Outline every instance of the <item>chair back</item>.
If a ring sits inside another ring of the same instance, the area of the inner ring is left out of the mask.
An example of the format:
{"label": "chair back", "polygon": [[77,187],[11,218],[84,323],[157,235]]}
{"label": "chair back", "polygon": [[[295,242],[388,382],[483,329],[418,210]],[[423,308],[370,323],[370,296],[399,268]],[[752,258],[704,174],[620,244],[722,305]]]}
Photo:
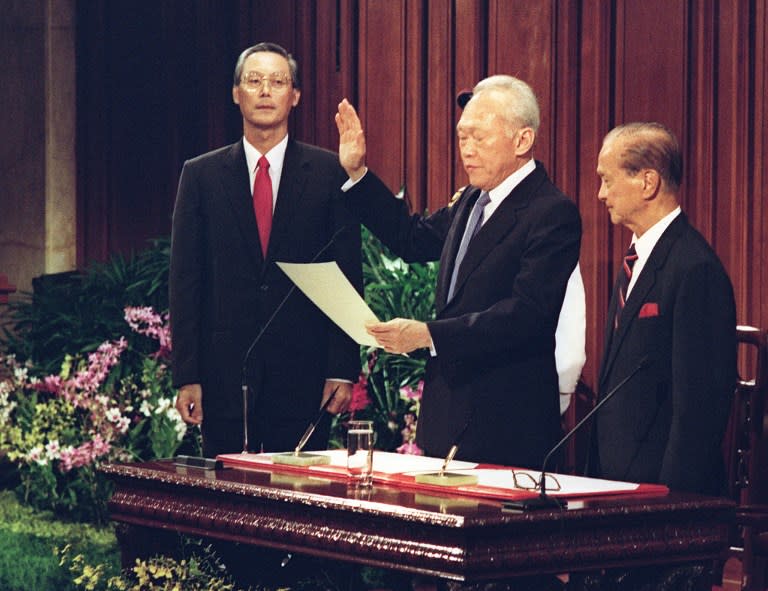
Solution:
{"label": "chair back", "polygon": [[737,503],[735,525],[732,532],[730,547],[724,558],[736,558],[740,563],[741,583],[740,588],[744,591],[764,591],[768,586],[768,505],[768,429],[766,413],[768,394],[768,331],[749,326],[737,326],[738,358],[738,374],[727,432],[723,442],[723,450],[728,472],[728,488],[730,497]]}
{"label": "chair back", "polygon": [[724,452],[728,473],[728,489],[731,498],[741,505],[768,503],[768,471],[765,466],[767,448],[765,419],[766,399],[768,395],[768,331],[749,326],[737,326],[738,358],[738,377],[735,389],[729,425],[724,442]]}

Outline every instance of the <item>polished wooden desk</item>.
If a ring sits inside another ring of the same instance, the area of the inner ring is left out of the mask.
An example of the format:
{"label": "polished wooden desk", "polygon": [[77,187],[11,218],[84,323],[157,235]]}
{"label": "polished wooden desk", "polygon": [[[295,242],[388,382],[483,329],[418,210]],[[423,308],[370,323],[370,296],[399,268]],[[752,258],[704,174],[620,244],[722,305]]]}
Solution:
{"label": "polished wooden desk", "polygon": [[[136,464],[109,465],[101,469],[116,487],[109,505],[112,519],[140,531],[155,528],[242,542],[294,552],[458,580],[475,581],[529,574],[558,573],[603,567],[665,564],[718,559],[728,544],[728,527],[734,516],[734,506],[729,500],[681,494],[615,496],[570,502],[567,509],[520,513],[506,512],[499,501],[420,492],[377,484],[367,491],[348,487],[345,481],[259,470],[227,469],[206,471],[196,468],[178,467],[168,460]],[[137,554],[135,544],[128,554]]]}

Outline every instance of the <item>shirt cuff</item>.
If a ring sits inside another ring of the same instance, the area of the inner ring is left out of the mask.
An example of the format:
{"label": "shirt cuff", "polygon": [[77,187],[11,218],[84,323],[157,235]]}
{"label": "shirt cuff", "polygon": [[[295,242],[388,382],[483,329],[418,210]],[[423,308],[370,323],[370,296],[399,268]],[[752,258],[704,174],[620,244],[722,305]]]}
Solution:
{"label": "shirt cuff", "polygon": [[358,179],[354,181],[350,178],[343,184],[341,188],[342,192],[346,192],[362,180],[369,170],[365,166],[365,171]]}

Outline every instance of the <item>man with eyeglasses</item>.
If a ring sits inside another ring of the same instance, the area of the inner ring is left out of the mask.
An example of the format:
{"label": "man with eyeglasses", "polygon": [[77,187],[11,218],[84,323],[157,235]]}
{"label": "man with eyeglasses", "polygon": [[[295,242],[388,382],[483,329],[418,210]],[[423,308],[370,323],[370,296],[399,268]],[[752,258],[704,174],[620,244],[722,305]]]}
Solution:
{"label": "man with eyeglasses", "polygon": [[[261,43],[243,51],[235,66],[232,96],[242,115],[244,137],[235,143],[187,161],[182,169],[173,217],[170,281],[170,309],[173,339],[173,380],[179,391],[176,406],[185,422],[202,427],[204,456],[244,450],[244,408],[241,381],[245,373],[248,384],[248,448],[252,451],[292,451],[324,401],[336,391],[327,413],[345,411],[351,397],[352,382],[360,373],[359,347],[328,320],[299,290],[292,291],[291,282],[274,262],[336,261],[353,284],[362,291],[359,224],[341,206],[340,189],[346,177],[336,154],[297,141],[288,135],[288,117],[301,98],[298,64],[284,48],[272,43]],[[305,449],[327,448],[330,419],[321,422]]]}

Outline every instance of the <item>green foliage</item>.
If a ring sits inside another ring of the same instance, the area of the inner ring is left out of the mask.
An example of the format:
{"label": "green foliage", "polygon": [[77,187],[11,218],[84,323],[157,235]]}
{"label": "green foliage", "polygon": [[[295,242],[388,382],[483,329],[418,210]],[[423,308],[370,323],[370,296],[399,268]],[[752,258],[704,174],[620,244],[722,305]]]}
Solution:
{"label": "green foliage", "polygon": [[[0,590],[53,589],[64,591],[80,589],[230,589],[228,580],[217,578],[220,569],[201,553],[177,562],[165,557],[145,561],[120,574],[113,531],[53,520],[54,515],[105,523],[108,486],[97,470],[99,461],[146,460],[173,455],[179,445],[179,424],[171,412],[173,395],[169,366],[157,350],[157,336],[131,330],[124,316],[125,306],[150,306],[155,310],[167,310],[169,240],[158,240],[146,251],[132,258],[115,257],[86,271],[39,278],[34,295],[7,307],[3,319],[5,366],[0,368],[0,452],[16,462],[20,496],[29,506],[20,506],[10,491],[0,492]],[[368,402],[354,411],[355,417],[375,420],[379,448],[392,451],[414,439],[421,383],[428,352],[419,350],[408,357],[372,349],[361,351],[361,381],[355,386]],[[407,264],[394,256],[374,237],[364,230],[363,261],[366,301],[382,321],[398,317],[426,320],[433,318],[437,264]],[[199,437],[194,429],[186,431],[185,452],[199,453]],[[119,349],[118,360],[94,364],[94,355],[111,355],[102,348]],[[88,379],[99,375],[99,387],[92,391],[80,387],[77,377]],[[344,416],[335,424],[335,444],[340,445]],[[319,580],[299,584],[294,589],[320,589]],[[60,547],[61,565],[51,550]],[[36,512],[31,507],[56,510]]]}
{"label": "green foliage", "polygon": [[[365,388],[370,402],[364,409],[354,411],[355,418],[372,419],[375,425],[377,439],[376,448],[392,452],[404,443],[408,443],[404,430],[412,435],[415,431],[415,424],[411,427],[409,423],[418,411],[418,398],[409,397],[410,392],[416,390],[420,392],[420,386],[429,352],[425,350],[414,351],[408,356],[392,354],[380,349],[361,350],[361,363],[363,370],[357,388]],[[385,321],[399,317],[426,321],[434,318],[434,295],[439,265],[435,262],[423,264],[415,263],[408,264],[394,255],[371,233],[364,229],[362,255],[366,302],[380,320]],[[343,425],[346,417],[341,417],[335,424],[333,436],[338,446],[343,439]]]}
{"label": "green foliage", "polygon": [[[96,470],[100,461],[131,461],[173,456],[179,445],[180,425],[172,410],[174,394],[169,367],[157,350],[156,334],[132,330],[125,321],[124,308],[131,305],[156,310],[167,310],[169,240],[156,240],[149,249],[131,258],[114,257],[106,263],[93,265],[84,272],[38,278],[34,296],[9,307],[5,315],[5,353],[16,365],[0,373],[0,449],[18,464],[22,498],[35,507],[55,509],[76,518],[99,522],[107,518],[106,501],[109,491]],[[364,401],[352,412],[358,418],[371,418],[376,424],[378,449],[415,452],[413,444],[423,375],[428,352],[420,349],[409,356],[394,355],[377,348],[361,351],[361,379],[355,388]],[[437,263],[409,264],[394,256],[365,229],[362,254],[366,301],[382,321],[398,317],[426,320],[433,318]],[[92,368],[94,355],[104,355],[103,347],[120,348],[119,357],[104,373]],[[78,374],[87,379],[99,374],[100,383],[97,390],[78,389]],[[196,430],[188,430],[185,450],[195,454],[200,448]],[[343,424],[349,415],[337,419],[332,436],[335,445],[343,445]],[[46,379],[43,389],[34,382]],[[69,380],[65,388],[55,384]]]}
{"label": "green foliage", "polygon": [[[96,469],[100,461],[146,460],[174,455],[185,430],[173,406],[175,396],[168,364],[167,315],[154,314],[154,310],[166,310],[170,240],[154,240],[148,249],[132,257],[115,256],[105,263],[93,264],[86,271],[45,276],[35,279],[35,294],[6,307],[3,319],[5,365],[0,367],[0,450],[18,465],[21,498],[35,507],[53,509],[79,519],[101,522],[107,519],[106,505],[109,489]],[[199,439],[191,429],[184,450],[194,454],[199,448]],[[137,316],[131,325],[125,307],[131,306]]]}
{"label": "green foliage", "polygon": [[66,522],[56,519],[51,512],[40,512],[21,504],[12,491],[0,491],[0,589],[7,591],[75,591],[71,576],[60,568],[53,549],[69,544],[92,563],[103,565],[106,572],[116,573],[120,570],[117,542],[112,528],[97,528],[87,524]]}
{"label": "green foliage", "polygon": [[[82,591],[246,591],[227,574],[226,568],[219,556],[209,542],[203,539],[180,536],[178,552],[173,556],[155,556],[145,559],[137,559],[135,564],[116,575],[112,574],[107,565],[91,563],[83,554],[75,554],[71,547],[65,547],[58,552],[61,568],[69,573],[75,588]],[[346,575],[342,580],[319,564],[316,569],[303,574],[294,581],[280,583],[276,587],[274,583],[252,582],[247,591],[341,591],[349,588],[348,571],[344,571]]]}
{"label": "green foliage", "polygon": [[0,452],[17,465],[21,497],[33,507],[54,510],[72,518],[102,523],[108,519],[107,502],[110,492],[108,481],[97,469],[102,462],[145,460],[172,456],[188,431],[174,407],[174,392],[165,359],[168,328],[165,318],[146,308],[127,308],[125,320],[138,331],[154,335],[161,343],[156,353],[142,356],[132,372],[126,370],[122,360],[127,345],[124,339],[103,343],[87,359],[66,358],[59,375],[38,379],[12,357],[6,358],[4,366],[9,377],[0,380]]}
{"label": "green foliage", "polygon": [[187,559],[178,560],[165,556],[159,556],[144,560],[137,560],[133,566],[117,574],[110,574],[103,564],[92,564],[81,554],[74,554],[71,546],[67,545],[59,553],[61,567],[70,574],[75,589],[88,591],[236,591],[235,585],[224,575],[212,555],[202,555],[196,554]]}
{"label": "green foliage", "polygon": [[35,293],[8,305],[3,318],[4,345],[6,353],[15,355],[20,361],[33,360],[39,374],[52,374],[58,371],[67,354],[85,353],[95,350],[102,342],[124,336],[136,351],[145,353],[150,345],[146,338],[131,333],[123,319],[123,307],[128,306],[150,306],[157,310],[166,310],[168,306],[168,268],[170,249],[170,239],[159,239],[151,242],[150,248],[132,257],[115,256],[105,263],[91,265],[84,273],[74,272],[43,276],[34,280]]}

